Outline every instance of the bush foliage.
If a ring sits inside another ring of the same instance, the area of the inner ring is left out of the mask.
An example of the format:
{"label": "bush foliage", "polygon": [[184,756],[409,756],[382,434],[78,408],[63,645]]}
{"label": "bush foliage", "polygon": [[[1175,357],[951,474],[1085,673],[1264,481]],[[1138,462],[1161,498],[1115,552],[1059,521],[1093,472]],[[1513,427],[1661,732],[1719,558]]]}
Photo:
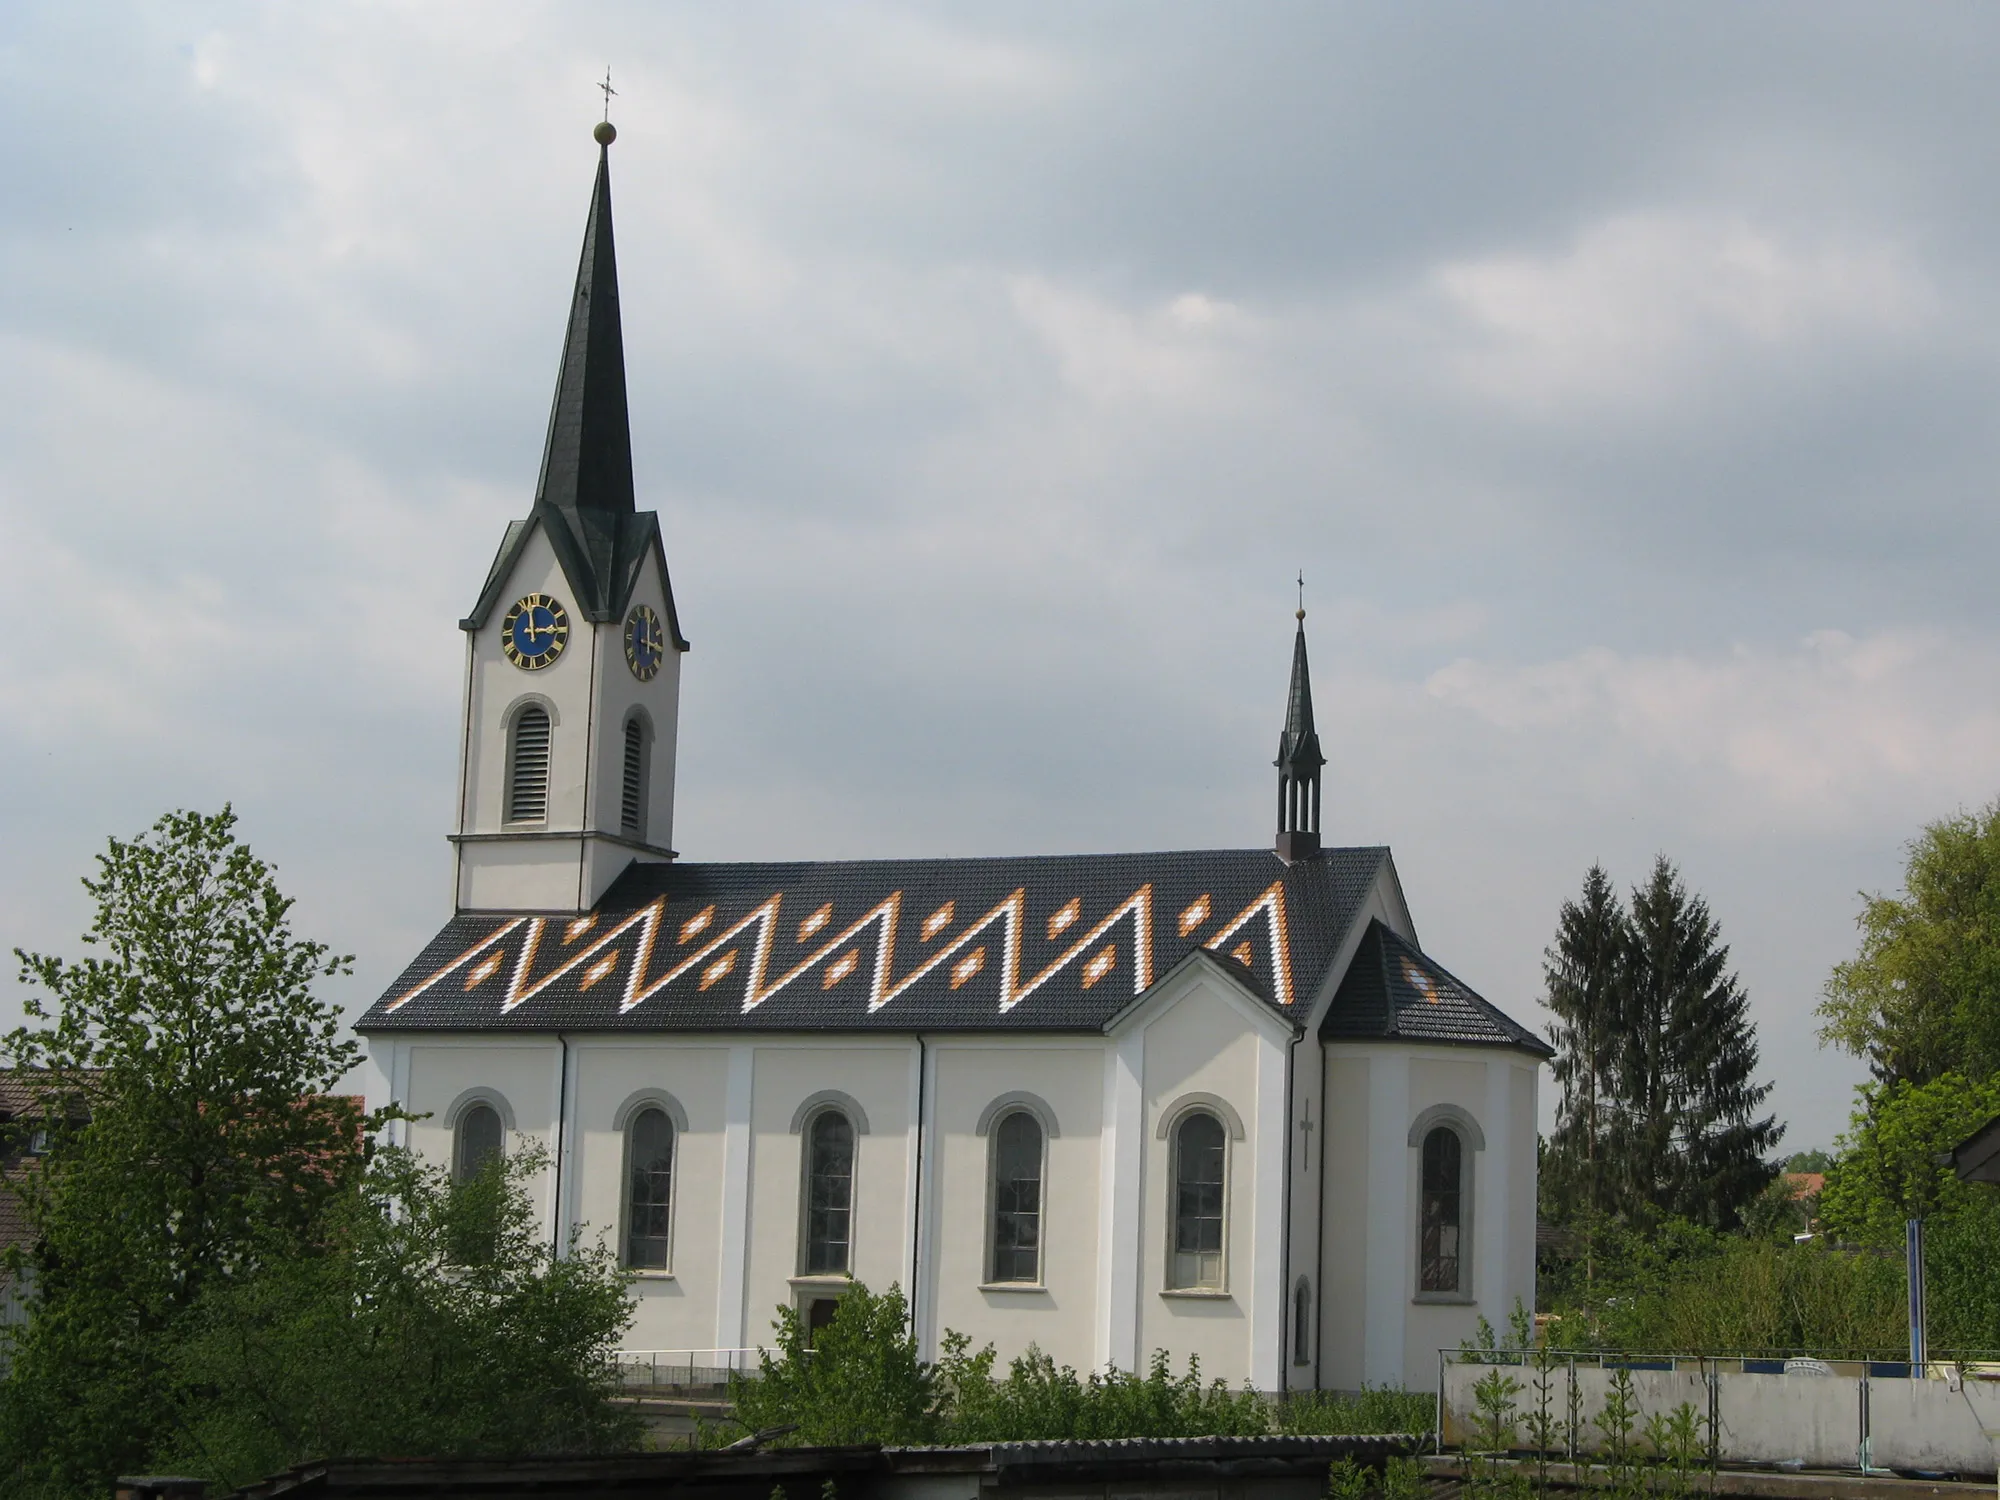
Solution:
{"label": "bush foliage", "polygon": [[792,1445],[873,1442],[898,1444],[1320,1433],[1407,1432],[1429,1430],[1435,1407],[1429,1394],[1367,1389],[1356,1395],[1313,1393],[1278,1402],[1219,1380],[1203,1381],[1195,1358],[1177,1375],[1159,1350],[1144,1374],[1114,1370],[1081,1375],[1032,1346],[997,1376],[995,1348],[972,1349],[966,1335],[947,1331],[940,1360],[933,1366],[920,1360],[900,1287],[878,1295],[856,1282],[839,1299],[834,1318],[809,1346],[803,1322],[792,1308],[780,1307],[774,1323],[775,1347],[761,1356],[758,1376],[731,1379],[738,1423]]}
{"label": "bush foliage", "polygon": [[437,1458],[621,1451],[637,1447],[643,1432],[634,1412],[620,1403],[613,1356],[630,1319],[628,1279],[606,1248],[575,1243],[559,1258],[542,1236],[525,1186],[546,1163],[533,1151],[497,1160],[463,1184],[400,1150],[383,1150],[360,1186],[329,1213],[321,1251],[273,1261],[260,1275],[216,1288],[184,1320],[167,1355],[169,1401],[175,1420],[156,1450],[155,1466],[241,1485],[309,1459],[341,1454],[420,1454]]}

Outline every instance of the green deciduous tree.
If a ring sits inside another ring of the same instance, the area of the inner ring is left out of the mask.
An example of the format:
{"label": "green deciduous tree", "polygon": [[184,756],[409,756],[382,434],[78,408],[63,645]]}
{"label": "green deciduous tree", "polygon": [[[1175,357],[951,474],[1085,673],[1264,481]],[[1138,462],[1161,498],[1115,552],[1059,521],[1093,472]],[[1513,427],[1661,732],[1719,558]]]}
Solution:
{"label": "green deciduous tree", "polygon": [[1910,844],[1902,896],[1864,896],[1858,923],[1862,938],[1857,956],[1835,968],[1824,989],[1821,1038],[1867,1060],[1878,1081],[1925,1083],[1951,1071],[1981,1078],[2000,1071],[2000,801],[1980,810],[1933,822]]}
{"label": "green deciduous tree", "polygon": [[365,1178],[329,1209],[321,1252],[275,1258],[256,1276],[213,1284],[191,1312],[167,1358],[167,1396],[174,1418],[152,1460],[156,1465],[238,1486],[308,1459],[336,1454],[411,1454],[452,1457],[620,1451],[638,1446],[637,1415],[618,1403],[614,1352],[630,1322],[629,1279],[608,1249],[579,1242],[560,1258],[547,1245],[524,1188],[547,1164],[538,1152],[497,1160],[464,1184],[398,1150],[377,1154]]}
{"label": "green deciduous tree", "polygon": [[[32,1291],[33,1321],[16,1337],[0,1422],[0,1444],[26,1477],[55,1489],[95,1490],[112,1471],[144,1460],[164,1422],[164,1337],[214,1280],[247,1274],[264,1259],[311,1242],[325,1206],[349,1187],[360,1168],[363,1122],[355,1104],[330,1092],[359,1055],[336,1006],[314,994],[314,983],[346,971],[348,960],[295,935],[271,869],[234,838],[232,812],[215,814],[170,813],[137,840],[111,840],[86,888],[97,904],[80,961],[18,951],[30,1022],[0,1043],[8,1062],[36,1081],[57,1136],[41,1168],[20,1184],[36,1243],[14,1265]],[[70,1100],[87,1100],[88,1123],[74,1123]]]}
{"label": "green deciduous tree", "polygon": [[57,1500],[105,1495],[115,1474],[170,1466],[235,1484],[302,1459],[342,1451],[457,1454],[596,1449],[635,1442],[631,1423],[612,1405],[608,1356],[628,1318],[624,1276],[601,1249],[554,1258],[542,1243],[520,1180],[540,1164],[526,1156],[461,1187],[394,1150],[369,1159],[368,1136],[384,1121],[332,1092],[359,1054],[336,1009],[313,988],[347,967],[323,945],[295,936],[272,870],[236,839],[232,813],[172,813],[134,841],[112,840],[87,888],[98,904],[81,962],[20,953],[30,1023],[4,1040],[8,1060],[36,1082],[53,1147],[20,1186],[35,1242],[12,1258],[29,1291],[30,1322],[9,1334],[11,1367],[0,1389],[0,1493]]}
{"label": "green deciduous tree", "polygon": [[1891,1082],[1862,1087],[1849,1134],[1843,1137],[1820,1200],[1820,1217],[1835,1236],[1863,1243],[1890,1245],[1902,1243],[1908,1218],[1951,1215],[1974,1203],[1977,1191],[1936,1159],[2000,1112],[2000,1076],[1976,1082],[1960,1074],[1948,1072],[1925,1083]]}

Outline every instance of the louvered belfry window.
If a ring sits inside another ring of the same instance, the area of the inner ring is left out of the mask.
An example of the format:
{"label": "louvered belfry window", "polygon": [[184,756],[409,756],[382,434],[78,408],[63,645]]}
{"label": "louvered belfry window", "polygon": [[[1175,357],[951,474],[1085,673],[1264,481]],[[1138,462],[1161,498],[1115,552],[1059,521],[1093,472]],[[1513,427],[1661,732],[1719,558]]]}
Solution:
{"label": "louvered belfry window", "polygon": [[625,723],[621,821],[623,832],[634,837],[642,837],[644,829],[644,799],[646,776],[646,759],[645,726],[635,713]]}
{"label": "louvered belfry window", "polygon": [[511,823],[536,823],[545,821],[547,816],[550,763],[551,723],[547,710],[531,703],[520,711],[514,723],[507,794],[507,821]]}

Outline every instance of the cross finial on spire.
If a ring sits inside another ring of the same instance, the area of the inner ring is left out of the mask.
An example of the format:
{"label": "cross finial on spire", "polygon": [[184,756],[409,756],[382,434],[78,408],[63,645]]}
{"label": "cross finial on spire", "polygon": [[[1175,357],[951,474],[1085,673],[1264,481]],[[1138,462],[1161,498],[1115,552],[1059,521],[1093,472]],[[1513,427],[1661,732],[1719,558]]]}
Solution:
{"label": "cross finial on spire", "polygon": [[604,95],[604,121],[608,122],[609,107],[610,99],[616,95],[617,91],[611,85],[611,71],[608,65],[603,83],[596,85]]}
{"label": "cross finial on spire", "polygon": [[1298,607],[1295,617],[1301,621],[1306,617],[1303,605],[1303,575],[1301,570],[1298,576]]}

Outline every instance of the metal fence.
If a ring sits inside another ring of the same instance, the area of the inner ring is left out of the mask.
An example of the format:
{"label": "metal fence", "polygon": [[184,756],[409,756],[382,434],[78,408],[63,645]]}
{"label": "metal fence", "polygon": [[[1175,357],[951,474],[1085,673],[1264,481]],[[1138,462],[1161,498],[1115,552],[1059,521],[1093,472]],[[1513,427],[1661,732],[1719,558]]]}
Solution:
{"label": "metal fence", "polygon": [[1570,1460],[1589,1459],[1621,1444],[1612,1428],[1621,1421],[1628,1437],[1643,1432],[1646,1422],[1678,1412],[1693,1415],[1706,1462],[1904,1473],[1994,1475],[2000,1434],[2000,1351],[1962,1351],[1918,1363],[1860,1357],[1808,1357],[1782,1351],[1707,1354],[1540,1350],[1526,1351],[1440,1350],[1437,1439],[1440,1447],[1496,1447],[1540,1452]]}
{"label": "metal fence", "polygon": [[615,1357],[621,1383],[628,1388],[666,1386],[718,1387],[726,1385],[732,1373],[753,1376],[758,1373],[761,1348],[736,1348],[645,1350],[620,1350]]}

